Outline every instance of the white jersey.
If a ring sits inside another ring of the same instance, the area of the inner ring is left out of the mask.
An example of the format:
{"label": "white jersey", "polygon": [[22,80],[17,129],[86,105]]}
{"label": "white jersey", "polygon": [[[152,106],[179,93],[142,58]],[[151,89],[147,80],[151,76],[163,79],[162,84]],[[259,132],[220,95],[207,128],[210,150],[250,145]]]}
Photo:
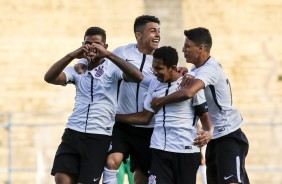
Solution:
{"label": "white jersey", "polygon": [[[193,145],[193,141],[197,136],[197,125],[198,117],[196,116],[194,106],[206,104],[205,98],[203,90],[200,90],[193,98],[182,102],[169,104],[166,105],[155,114],[155,124],[153,134],[152,134],[150,147],[153,148],[170,152],[185,153],[189,153],[200,152],[199,147]],[[150,105],[151,100],[155,97],[161,97],[166,96],[170,94],[179,90],[179,85],[182,80],[182,76],[179,79],[171,83],[160,83],[157,79],[153,79],[150,85],[147,97],[146,98],[144,108],[149,111],[154,112]]]}
{"label": "white jersey", "polygon": [[205,86],[205,94],[208,106],[209,107],[208,112],[214,126],[214,133],[213,138],[218,138],[222,136],[226,135],[240,128],[243,123],[243,120],[240,114],[236,108],[232,106],[232,96],[230,83],[222,68],[221,64],[218,63],[214,57],[210,57],[202,67],[196,68],[194,65],[191,70],[191,71],[195,73],[195,79],[198,79],[204,82]]}
{"label": "white jersey", "polygon": [[[105,61],[94,69],[90,71],[87,70],[84,74],[78,74],[74,69],[74,67],[69,67],[65,68],[63,72],[66,74],[66,83],[72,83],[75,85],[76,89],[75,103],[73,111],[71,115],[68,119],[67,128],[69,128],[80,132],[96,134],[112,135],[112,128],[115,121],[115,117],[117,102],[116,96],[117,92],[117,88],[118,80],[122,78],[122,71],[114,64],[110,60],[105,59]],[[80,63],[86,62],[86,59],[81,59]]]}
{"label": "white jersey", "polygon": [[[139,68],[142,73],[144,77],[142,81],[139,84],[131,82],[121,81],[119,88],[118,101],[118,105],[117,114],[127,114],[139,112],[143,111],[144,103],[148,90],[151,80],[155,77],[151,70],[153,55],[146,55],[141,53],[136,46],[136,44],[130,44],[128,45],[119,47],[113,51],[113,53],[134,65]],[[154,117],[148,125],[138,125],[138,127],[144,127],[148,128],[150,127],[154,127]]]}

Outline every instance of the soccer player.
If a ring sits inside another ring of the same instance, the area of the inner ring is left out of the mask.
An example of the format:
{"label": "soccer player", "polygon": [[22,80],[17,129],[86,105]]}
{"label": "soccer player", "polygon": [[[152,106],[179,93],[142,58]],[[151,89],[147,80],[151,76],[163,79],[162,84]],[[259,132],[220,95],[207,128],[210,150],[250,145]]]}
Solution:
{"label": "soccer player", "polygon": [[[122,114],[126,114],[138,112],[143,110],[143,106],[150,82],[154,76],[151,70],[153,54],[154,50],[157,48],[160,41],[160,21],[157,17],[148,15],[143,15],[136,18],[134,24],[134,32],[137,43],[127,45],[116,48],[113,52],[120,57],[125,59],[130,63],[134,64],[142,73],[144,77],[141,83],[136,84],[122,80],[120,83],[118,98],[118,106],[117,113]],[[103,175],[103,183],[108,184],[117,184],[117,173],[122,161],[130,155],[130,161],[131,167],[134,172],[134,184],[143,184],[148,183],[148,172],[150,164],[151,152],[149,148],[150,144],[150,140],[153,130],[154,122],[153,120],[147,125],[127,125],[116,122],[114,126],[112,142],[112,148],[109,153]]]}
{"label": "soccer player", "polygon": [[[104,30],[98,27],[91,27],[85,32],[83,45],[74,51],[69,53],[50,67],[44,78],[46,82],[57,85],[65,85],[71,83],[75,85],[76,89],[75,105],[72,113],[68,120],[64,134],[63,134],[61,143],[58,148],[56,153],[51,174],[55,176],[56,183],[72,184],[75,183],[96,183],[98,184],[103,170],[107,154],[110,144],[117,104],[116,97],[118,80],[122,79],[133,82],[140,82],[143,78],[142,73],[133,65],[105,49],[109,46],[106,43],[106,34]],[[66,67],[75,58],[88,62],[88,68],[84,74],[78,74],[72,66]]]}
{"label": "soccer player", "polygon": [[185,88],[167,96],[159,98],[154,98],[151,104],[153,109],[157,111],[163,106],[167,104],[183,101],[192,98],[199,90],[204,89],[207,102],[209,109],[209,115],[214,126],[214,130],[213,139],[207,144],[206,153],[207,177],[208,184],[233,184],[238,183],[249,184],[249,180],[245,168],[245,158],[248,152],[248,148],[249,146],[247,138],[240,128],[243,124],[243,120],[239,112],[232,104],[232,97],[230,83],[221,65],[214,57],[210,56],[210,50],[212,46],[212,38],[208,29],[200,27],[183,31],[186,37],[182,51],[183,51],[187,63],[191,63],[195,66],[190,70],[195,73],[195,78],[184,84],[188,84]]}
{"label": "soccer player", "polygon": [[[199,167],[201,159],[200,148],[198,147],[205,145],[212,137],[213,132],[212,124],[208,115],[208,109],[203,90],[200,90],[193,98],[188,100],[163,106],[161,110],[156,113],[155,118],[155,125],[151,140],[150,148],[152,148],[152,158],[150,170],[149,183],[166,184],[196,184],[196,179],[197,171]],[[150,106],[151,100],[155,97],[160,97],[168,95],[176,91],[180,90],[180,84],[182,80],[182,74],[177,72],[178,55],[176,49],[165,46],[155,50],[152,57],[154,57],[152,66],[153,72],[156,78],[151,81],[146,99],[144,103],[144,110],[141,112],[129,114],[128,115],[120,114],[116,114],[116,120],[120,122],[131,124],[146,124],[154,117],[154,111]],[[200,117],[204,132],[201,130],[197,136],[198,130],[197,126],[198,117]]]}

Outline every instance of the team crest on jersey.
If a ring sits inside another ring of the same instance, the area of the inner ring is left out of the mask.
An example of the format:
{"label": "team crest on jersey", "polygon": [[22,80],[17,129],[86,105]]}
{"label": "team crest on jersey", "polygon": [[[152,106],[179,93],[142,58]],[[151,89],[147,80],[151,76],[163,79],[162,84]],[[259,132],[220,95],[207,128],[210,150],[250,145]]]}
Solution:
{"label": "team crest on jersey", "polygon": [[104,72],[103,68],[105,67],[103,66],[97,66],[99,67],[95,69],[96,73],[95,72],[95,77],[100,77]]}
{"label": "team crest on jersey", "polygon": [[148,179],[148,184],[156,184],[156,176],[154,175],[150,175]]}

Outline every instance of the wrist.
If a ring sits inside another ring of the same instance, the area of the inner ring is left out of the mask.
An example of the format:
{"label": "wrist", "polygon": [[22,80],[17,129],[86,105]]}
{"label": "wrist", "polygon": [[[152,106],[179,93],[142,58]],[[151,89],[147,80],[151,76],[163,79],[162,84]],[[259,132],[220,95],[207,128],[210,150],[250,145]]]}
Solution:
{"label": "wrist", "polygon": [[214,138],[213,137],[213,131],[211,130],[207,131],[206,132],[210,135],[210,139]]}
{"label": "wrist", "polygon": [[103,56],[110,60],[114,60],[116,56],[111,52],[109,51],[108,50],[106,54],[105,52],[105,56]]}

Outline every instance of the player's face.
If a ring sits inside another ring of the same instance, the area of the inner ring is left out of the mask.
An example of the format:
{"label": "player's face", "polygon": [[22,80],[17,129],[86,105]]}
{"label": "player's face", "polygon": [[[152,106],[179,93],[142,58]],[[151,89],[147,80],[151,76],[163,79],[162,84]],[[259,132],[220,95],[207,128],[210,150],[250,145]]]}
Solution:
{"label": "player's face", "polygon": [[[107,49],[108,45],[107,44],[103,42],[102,37],[101,35],[89,35],[91,36],[86,36],[84,41],[83,44],[87,44],[92,45],[90,44],[95,43],[101,45],[105,48]],[[98,58],[100,57],[96,56],[97,59],[100,59]]]}
{"label": "player's face", "polygon": [[171,80],[172,72],[172,68],[168,67],[167,66],[163,64],[163,60],[161,59],[154,58],[153,60],[152,69],[153,73],[157,78],[157,80],[163,83],[170,82]]}
{"label": "player's face", "polygon": [[184,55],[185,59],[186,57],[186,62],[189,63],[195,64],[199,60],[201,51],[200,46],[198,46],[192,41],[187,38],[186,37],[184,44],[182,51],[183,51]]}
{"label": "player's face", "polygon": [[140,33],[139,43],[145,48],[148,50],[153,50],[157,49],[160,41],[160,29],[159,24],[152,22],[148,22],[144,27],[143,31],[141,32]]}
{"label": "player's face", "polygon": [[86,36],[84,41],[83,44],[88,44],[92,45],[90,44],[94,43],[104,46],[106,49],[107,45],[102,41],[102,36],[100,35],[94,35],[90,36]]}

